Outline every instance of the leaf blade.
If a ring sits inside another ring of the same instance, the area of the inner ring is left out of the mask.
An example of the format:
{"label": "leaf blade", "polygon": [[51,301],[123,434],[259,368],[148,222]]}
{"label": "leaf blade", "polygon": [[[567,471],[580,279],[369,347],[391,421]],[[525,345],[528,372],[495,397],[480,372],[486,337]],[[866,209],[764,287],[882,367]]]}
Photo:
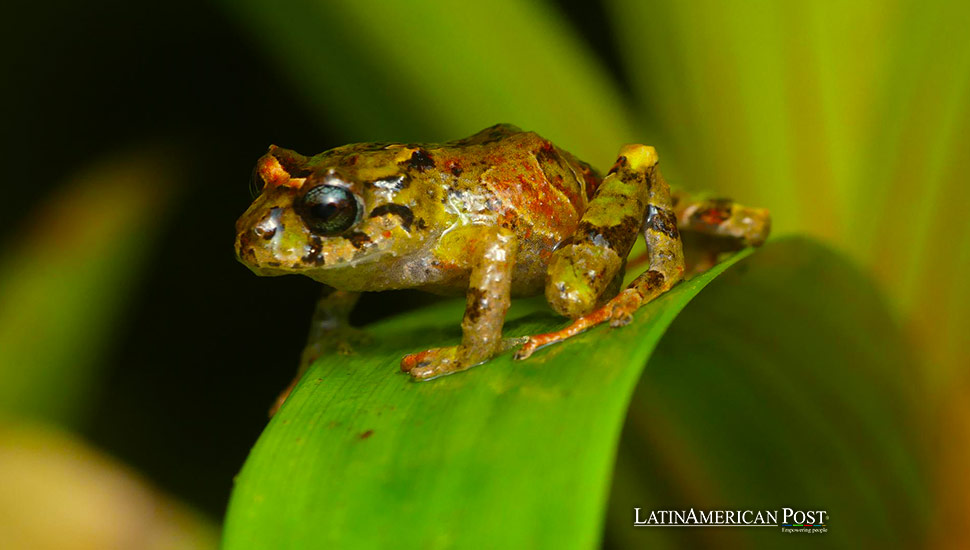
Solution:
{"label": "leaf blade", "polygon": [[[613,460],[630,393],[648,355],[654,355],[632,421],[638,454],[621,453],[607,535],[611,543],[694,545],[698,533],[632,533],[632,506],[717,509],[765,509],[805,505],[833,511],[837,531],[828,535],[831,543],[851,548],[864,541],[923,540],[930,498],[917,427],[919,392],[906,377],[914,360],[870,281],[836,253],[804,238],[775,240],[749,259],[745,252],[675,289],[640,312],[631,326],[616,331],[601,327],[517,365],[502,356],[484,367],[428,384],[414,384],[395,372],[401,354],[458,340],[461,303],[445,303],[375,326],[377,361],[364,357],[315,365],[257,444],[239,479],[230,504],[224,540],[226,548],[342,546],[591,548],[598,545]],[[528,301],[510,313],[509,335],[524,334],[559,326],[538,301]],[[777,546],[778,531],[760,533],[710,532],[711,545]],[[701,300],[675,324],[673,344],[654,349],[668,324],[700,290],[723,271],[715,300]],[[795,472],[805,471],[820,456],[823,475],[785,482]],[[729,418],[766,419],[739,433]],[[769,313],[768,321],[741,322],[751,309]],[[724,363],[719,359],[726,350],[754,359]],[[783,432],[784,421],[805,421],[804,431]],[[804,319],[816,342],[792,328]],[[798,390],[784,386],[785,376],[799,377]],[[763,451],[776,459],[774,465],[759,462]],[[648,446],[636,441],[646,428]],[[903,526],[891,518],[908,517]]]}
{"label": "leaf blade", "polygon": [[[587,548],[597,544],[613,454],[630,392],[651,350],[678,311],[715,276],[750,253],[744,251],[709,272],[680,285],[644,309],[624,330],[595,329],[563,346],[555,346],[524,362],[512,363],[508,355],[490,361],[486,366],[430,383],[413,383],[397,370],[402,354],[456,339],[462,304],[453,301],[372,327],[377,345],[366,354],[316,363],[260,438],[240,475],[227,517],[225,548],[254,548],[271,543],[297,548],[306,545],[428,547],[479,546]],[[514,336],[545,331],[563,324],[534,300],[513,306],[505,334]]]}

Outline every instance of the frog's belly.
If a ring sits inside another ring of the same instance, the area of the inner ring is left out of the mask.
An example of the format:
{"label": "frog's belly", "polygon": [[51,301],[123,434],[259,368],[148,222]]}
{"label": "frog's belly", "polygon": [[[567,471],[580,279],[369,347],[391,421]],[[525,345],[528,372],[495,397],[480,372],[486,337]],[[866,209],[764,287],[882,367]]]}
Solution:
{"label": "frog's belly", "polygon": [[546,279],[546,269],[544,264],[541,269],[535,269],[525,266],[520,263],[516,265],[516,269],[513,274],[513,283],[511,289],[512,296],[519,297],[538,295],[543,293]]}
{"label": "frog's belly", "polygon": [[[533,296],[543,292],[546,276],[545,265],[538,269],[534,266],[521,263],[517,263],[512,276],[511,295],[515,297]],[[444,273],[439,277],[435,277],[415,286],[400,286],[397,288],[415,288],[430,293],[449,296],[454,295],[462,295],[467,292],[469,284],[469,272],[465,271],[461,273],[450,274]]]}
{"label": "frog's belly", "polygon": [[[517,297],[533,296],[543,293],[547,275],[548,264],[555,246],[556,241],[548,239],[521,239],[512,276],[511,295]],[[450,269],[446,266],[437,266],[429,271],[426,265],[419,264],[409,270],[414,273],[426,272],[426,278],[418,284],[412,286],[428,292],[443,295],[462,295],[468,290],[470,269]],[[412,277],[414,283],[419,277]]]}
{"label": "frog's belly", "polygon": [[[441,295],[462,295],[467,292],[471,270],[467,263],[457,264],[440,260],[430,248],[422,253],[400,258],[393,263],[375,262],[329,270],[326,277],[316,278],[321,282],[348,291],[378,291],[402,289],[417,289]],[[556,246],[565,237],[521,221],[510,226],[517,233],[518,249],[511,279],[511,295],[516,296],[529,296],[543,293],[548,265]],[[566,229],[573,230],[575,223],[569,223]]]}

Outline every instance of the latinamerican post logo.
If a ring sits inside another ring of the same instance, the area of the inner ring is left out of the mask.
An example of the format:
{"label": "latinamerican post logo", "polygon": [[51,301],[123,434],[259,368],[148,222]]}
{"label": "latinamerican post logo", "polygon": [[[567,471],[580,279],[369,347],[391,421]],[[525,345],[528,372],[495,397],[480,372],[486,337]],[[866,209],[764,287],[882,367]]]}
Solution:
{"label": "latinamerican post logo", "polygon": [[779,510],[696,510],[692,508],[687,510],[659,510],[645,511],[640,508],[634,508],[634,527],[770,527],[779,528],[786,533],[827,533],[828,514],[826,510],[803,510],[783,507]]}

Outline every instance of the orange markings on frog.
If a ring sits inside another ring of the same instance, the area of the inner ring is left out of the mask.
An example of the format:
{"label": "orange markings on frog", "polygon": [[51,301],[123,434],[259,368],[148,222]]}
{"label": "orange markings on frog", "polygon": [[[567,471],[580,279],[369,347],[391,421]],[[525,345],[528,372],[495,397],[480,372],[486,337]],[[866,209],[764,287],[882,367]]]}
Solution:
{"label": "orange markings on frog", "polygon": [[285,170],[283,166],[277,158],[270,154],[266,154],[260,160],[258,166],[259,173],[268,186],[275,187],[283,186],[296,189],[301,187],[306,178],[301,178],[291,177],[291,174]]}
{"label": "orange markings on frog", "polygon": [[703,212],[700,217],[703,222],[711,226],[716,226],[722,223],[729,218],[729,214],[722,208],[710,208]]}

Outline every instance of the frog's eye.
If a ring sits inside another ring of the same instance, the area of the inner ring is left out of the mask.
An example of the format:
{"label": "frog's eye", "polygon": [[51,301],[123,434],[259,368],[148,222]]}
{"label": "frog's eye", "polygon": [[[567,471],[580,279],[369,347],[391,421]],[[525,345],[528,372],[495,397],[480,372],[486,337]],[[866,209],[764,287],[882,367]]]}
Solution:
{"label": "frog's eye", "polygon": [[359,220],[362,209],[356,196],[349,190],[343,187],[328,185],[320,185],[309,189],[300,201],[298,212],[309,228],[316,233],[327,236],[338,234],[346,230]]}
{"label": "frog's eye", "polygon": [[259,171],[259,167],[258,165],[253,168],[251,176],[250,183],[250,192],[253,199],[254,199],[260,195],[265,184],[264,180]]}

